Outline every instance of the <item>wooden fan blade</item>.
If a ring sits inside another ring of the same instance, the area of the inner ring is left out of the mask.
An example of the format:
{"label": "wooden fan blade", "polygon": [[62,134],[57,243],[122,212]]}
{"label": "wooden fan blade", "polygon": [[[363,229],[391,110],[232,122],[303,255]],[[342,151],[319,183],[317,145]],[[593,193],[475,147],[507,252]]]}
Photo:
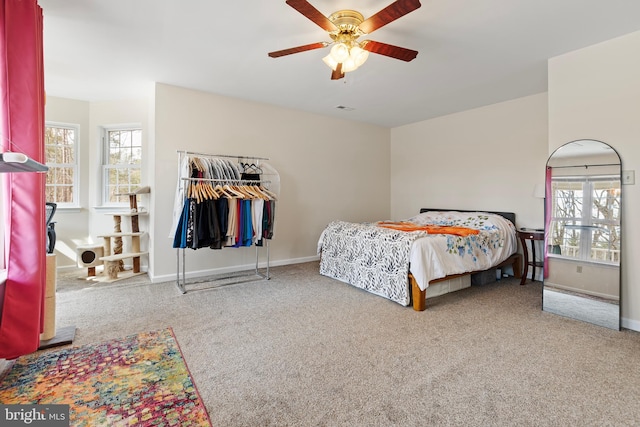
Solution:
{"label": "wooden fan blade", "polygon": [[324,15],[308,2],[305,0],[286,0],[286,3],[303,15],[320,27],[329,32],[338,30],[335,24],[334,24]]}
{"label": "wooden fan blade", "polygon": [[337,80],[342,78],[346,75],[342,72],[342,63],[338,63],[336,70],[333,70],[331,76],[331,80]]}
{"label": "wooden fan blade", "polygon": [[314,43],[310,44],[277,51],[272,52],[268,53],[268,56],[275,58],[288,55],[302,52],[321,48],[325,47],[329,43],[323,42]]}
{"label": "wooden fan blade", "polygon": [[370,40],[366,40],[360,43],[361,48],[370,52],[409,62],[417,57],[418,51],[383,43]]}
{"label": "wooden fan blade", "polygon": [[417,9],[421,6],[419,0],[398,0],[396,1],[361,23],[358,28],[364,33],[368,34],[385,25]]}

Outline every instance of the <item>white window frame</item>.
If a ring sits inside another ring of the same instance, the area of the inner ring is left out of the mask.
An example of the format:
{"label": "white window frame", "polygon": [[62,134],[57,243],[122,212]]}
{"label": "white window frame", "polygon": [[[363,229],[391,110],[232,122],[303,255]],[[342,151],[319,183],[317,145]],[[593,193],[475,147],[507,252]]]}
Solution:
{"label": "white window frame", "polygon": [[141,151],[143,147],[143,134],[142,125],[135,123],[137,124],[127,124],[103,126],[101,129],[101,141],[102,145],[101,156],[101,205],[104,207],[129,207],[128,201],[118,202],[112,202],[108,200],[109,191],[108,186],[109,181],[108,176],[109,170],[118,168],[135,169],[140,170],[141,180],[142,182],[142,164],[144,153],[141,154],[141,163],[138,165],[125,164],[115,165],[110,165],[107,163],[109,158],[109,152],[108,133],[115,131],[132,131],[137,130],[141,132]]}
{"label": "white window frame", "polygon": [[66,209],[76,209],[80,208],[80,169],[79,165],[80,151],[80,126],[77,124],[64,123],[51,121],[45,121],[45,128],[56,128],[72,130],[75,132],[75,138],[73,146],[74,154],[74,163],[68,163],[60,164],[47,162],[46,165],[51,168],[58,167],[73,168],[73,176],[72,191],[73,203],[62,203],[55,200],[45,200],[48,202],[53,202],[57,204],[57,209],[63,210]]}
{"label": "white window frame", "polygon": [[[597,182],[608,181],[615,181],[617,176],[609,175],[604,176],[576,177],[569,177],[553,178],[552,181],[581,183],[582,187],[582,217],[556,217],[552,215],[552,223],[559,221],[577,222],[581,225],[569,226],[580,229],[580,239],[578,243],[579,247],[578,252],[580,256],[549,253],[550,257],[564,258],[570,260],[575,260],[588,263],[597,263],[619,265],[619,249],[618,252],[618,261],[606,260],[598,260],[591,258],[592,246],[592,234],[591,229],[598,226],[598,224],[620,227],[620,217],[616,220],[607,219],[595,220],[592,217],[594,187]],[[552,241],[554,236],[550,235],[549,237]],[[611,253],[613,257],[616,253]],[[548,244],[552,244],[551,240]]]}

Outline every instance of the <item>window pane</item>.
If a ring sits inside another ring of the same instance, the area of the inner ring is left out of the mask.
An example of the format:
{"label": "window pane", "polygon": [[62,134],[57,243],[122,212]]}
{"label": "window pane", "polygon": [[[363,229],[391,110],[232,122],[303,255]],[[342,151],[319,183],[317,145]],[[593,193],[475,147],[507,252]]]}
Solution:
{"label": "window pane", "polygon": [[617,178],[613,180],[599,180],[591,183],[592,204],[591,215],[591,219],[593,227],[592,232],[591,249],[589,259],[596,261],[606,262],[619,263],[620,239],[619,231],[620,215],[620,182]]}
{"label": "window pane", "polygon": [[581,218],[582,214],[583,196],[582,183],[578,182],[554,182],[552,185],[552,191],[554,196],[553,211],[552,213],[553,217],[568,218]]}
{"label": "window pane", "polygon": [[560,254],[567,257],[578,258],[580,257],[580,243],[582,226],[579,221],[570,220],[566,221],[560,220],[551,221],[550,228],[550,242],[547,243],[551,246],[550,251],[551,253]]}
{"label": "window pane", "polygon": [[73,190],[72,186],[68,185],[70,186],[60,186],[56,188],[56,198],[57,198],[56,202],[59,203],[72,203],[73,201]]}
{"label": "window pane", "polygon": [[59,185],[60,184],[65,184],[70,186],[73,184],[74,180],[74,169],[72,168],[59,168],[59,173],[57,177]]}
{"label": "window pane", "polygon": [[598,181],[593,183],[592,200],[593,200],[592,213],[592,218],[597,219],[602,219],[614,221],[619,221],[620,211],[620,181]]}
{"label": "window pane", "polygon": [[120,147],[124,148],[132,146],[131,145],[131,132],[129,131],[121,131],[120,133],[119,131],[120,137]]}
{"label": "window pane", "polygon": [[130,163],[135,164],[139,164],[141,163],[142,155],[142,148],[140,147],[133,147],[131,151],[131,159]]}
{"label": "window pane", "polygon": [[65,199],[64,187],[56,187],[55,190],[55,202],[57,203],[61,203],[65,202],[64,197]]}
{"label": "window pane", "polygon": [[127,169],[118,169],[117,172],[117,183],[120,184],[124,183],[128,183],[129,179],[129,170]]}
{"label": "window pane", "polygon": [[122,153],[121,149],[117,148],[111,147],[109,151],[109,159],[108,164],[114,165],[122,163],[121,158],[121,153]]}
{"label": "window pane", "polygon": [[141,173],[140,169],[131,169],[130,174],[130,184],[137,189],[141,182]]}
{"label": "window pane", "polygon": [[60,147],[60,159],[57,163],[70,164],[75,163],[75,151],[73,146],[63,146],[65,147]]}
{"label": "window pane", "polygon": [[118,193],[117,192],[116,186],[109,185],[107,188],[108,194],[108,201],[114,203],[118,201],[117,197],[114,195]]}
{"label": "window pane", "polygon": [[132,142],[132,146],[141,146],[142,140],[142,133],[140,129],[135,129],[137,130],[132,130],[131,134]]}
{"label": "window pane", "polygon": [[73,148],[75,145],[75,130],[71,129],[64,129],[64,137],[62,143]]}
{"label": "window pane", "polygon": [[141,179],[140,168],[142,161],[142,133],[140,129],[122,129],[118,130],[107,130],[107,136],[108,145],[106,163],[105,201],[113,203],[121,203],[128,204],[128,196],[117,196],[115,194],[128,193],[139,187]]}
{"label": "window pane", "polygon": [[46,175],[46,200],[53,202],[74,204],[75,180],[77,172],[76,155],[76,143],[77,129],[52,125],[47,125],[45,128],[45,161],[50,168]]}
{"label": "window pane", "polygon": [[109,133],[108,131],[109,146],[112,147],[120,147],[120,132],[116,131],[110,131]]}
{"label": "window pane", "polygon": [[45,162],[48,163],[55,163],[56,161],[56,154],[57,150],[55,146],[49,145],[45,145]]}
{"label": "window pane", "polygon": [[46,187],[45,190],[45,201],[50,202],[56,202],[55,193],[55,187]]}
{"label": "window pane", "polygon": [[46,185],[54,184],[57,182],[56,179],[58,168],[54,167],[50,167],[47,173],[46,174]]}
{"label": "window pane", "polygon": [[118,180],[117,169],[108,169],[107,180],[107,186],[112,186],[118,183]]}
{"label": "window pane", "polygon": [[618,256],[619,250],[615,250],[613,246],[614,242],[613,237],[610,231],[607,227],[594,227],[592,230],[592,244],[590,256],[590,260],[598,261],[615,262]]}

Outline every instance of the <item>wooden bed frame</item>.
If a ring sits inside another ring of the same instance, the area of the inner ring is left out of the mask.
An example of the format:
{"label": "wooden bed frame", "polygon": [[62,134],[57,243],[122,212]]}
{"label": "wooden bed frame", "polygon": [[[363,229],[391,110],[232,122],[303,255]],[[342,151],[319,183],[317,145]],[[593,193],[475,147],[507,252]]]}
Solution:
{"label": "wooden bed frame", "polygon": [[[411,298],[413,309],[417,311],[424,311],[426,308],[426,290],[421,290],[412,274],[409,274],[409,279],[411,286]],[[505,260],[499,264],[492,267],[491,269],[500,268],[511,265],[516,278],[521,278],[522,255],[516,252],[511,255]],[[428,208],[421,208],[420,213],[435,211],[475,212],[485,212],[499,215],[509,220],[515,225],[515,213],[509,212],[502,212],[479,210],[438,209]],[[442,278],[434,279],[428,283],[431,284],[477,273],[488,270],[482,270],[446,276]]]}

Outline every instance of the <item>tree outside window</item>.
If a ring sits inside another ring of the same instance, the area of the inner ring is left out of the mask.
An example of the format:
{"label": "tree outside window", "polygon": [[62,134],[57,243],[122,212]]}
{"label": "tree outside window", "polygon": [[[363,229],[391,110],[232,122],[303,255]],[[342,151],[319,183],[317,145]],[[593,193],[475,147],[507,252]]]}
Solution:
{"label": "tree outside window", "polygon": [[78,145],[79,127],[75,125],[70,125],[47,123],[45,127],[45,161],[49,169],[46,175],[45,193],[46,201],[57,203],[59,208],[78,206]]}

